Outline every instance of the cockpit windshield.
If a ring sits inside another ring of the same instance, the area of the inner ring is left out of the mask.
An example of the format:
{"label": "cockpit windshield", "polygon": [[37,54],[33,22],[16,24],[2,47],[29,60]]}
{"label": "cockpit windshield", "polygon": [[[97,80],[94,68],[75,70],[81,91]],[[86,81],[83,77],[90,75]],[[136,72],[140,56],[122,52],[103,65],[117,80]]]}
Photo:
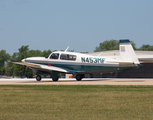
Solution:
{"label": "cockpit windshield", "polygon": [[49,54],[44,58],[48,58],[50,54]]}
{"label": "cockpit windshield", "polygon": [[50,59],[58,59],[59,57],[59,53],[53,53],[50,57]]}

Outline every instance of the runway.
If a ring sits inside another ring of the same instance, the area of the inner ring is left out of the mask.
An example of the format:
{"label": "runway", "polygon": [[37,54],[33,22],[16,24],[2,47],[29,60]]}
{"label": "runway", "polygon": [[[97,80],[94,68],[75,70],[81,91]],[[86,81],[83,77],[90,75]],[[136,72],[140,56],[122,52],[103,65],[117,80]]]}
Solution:
{"label": "runway", "polygon": [[0,85],[153,85],[153,79],[126,79],[120,78],[122,79],[110,78],[86,78],[81,80],[83,81],[77,81],[73,78],[58,79],[60,80],[56,82],[55,82],[48,78],[49,79],[43,79],[40,81],[36,81],[35,78],[31,79],[24,79],[15,78],[11,79],[0,79]]}

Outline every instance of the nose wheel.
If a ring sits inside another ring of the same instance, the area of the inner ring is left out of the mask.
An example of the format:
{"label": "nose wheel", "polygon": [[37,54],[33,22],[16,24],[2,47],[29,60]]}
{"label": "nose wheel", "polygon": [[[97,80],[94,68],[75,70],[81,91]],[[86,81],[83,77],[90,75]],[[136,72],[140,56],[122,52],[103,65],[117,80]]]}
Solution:
{"label": "nose wheel", "polygon": [[36,78],[37,81],[41,81],[41,76],[39,75],[37,75]]}

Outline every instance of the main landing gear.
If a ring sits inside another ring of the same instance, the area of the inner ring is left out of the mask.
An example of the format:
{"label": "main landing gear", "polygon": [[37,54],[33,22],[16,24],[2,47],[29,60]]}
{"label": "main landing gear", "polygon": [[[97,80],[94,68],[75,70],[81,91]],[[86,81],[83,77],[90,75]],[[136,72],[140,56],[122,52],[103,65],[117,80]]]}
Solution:
{"label": "main landing gear", "polygon": [[76,80],[79,81],[83,80],[81,79],[84,78],[84,74],[77,74],[76,76]]}
{"label": "main landing gear", "polygon": [[52,78],[53,81],[58,81],[58,78]]}
{"label": "main landing gear", "polygon": [[[76,80],[79,81],[83,80],[81,79],[84,78],[84,74],[77,74],[76,76]],[[39,75],[37,75],[36,78],[37,81],[41,81],[42,77]],[[54,81],[58,81],[59,77],[57,76],[51,79]]]}

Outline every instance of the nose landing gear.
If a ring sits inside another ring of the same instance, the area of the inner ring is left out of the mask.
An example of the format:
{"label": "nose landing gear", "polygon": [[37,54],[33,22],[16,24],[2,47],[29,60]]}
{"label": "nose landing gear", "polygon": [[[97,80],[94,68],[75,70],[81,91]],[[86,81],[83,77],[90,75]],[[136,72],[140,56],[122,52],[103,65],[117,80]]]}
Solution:
{"label": "nose landing gear", "polygon": [[41,76],[39,75],[37,75],[36,78],[37,81],[41,81]]}

